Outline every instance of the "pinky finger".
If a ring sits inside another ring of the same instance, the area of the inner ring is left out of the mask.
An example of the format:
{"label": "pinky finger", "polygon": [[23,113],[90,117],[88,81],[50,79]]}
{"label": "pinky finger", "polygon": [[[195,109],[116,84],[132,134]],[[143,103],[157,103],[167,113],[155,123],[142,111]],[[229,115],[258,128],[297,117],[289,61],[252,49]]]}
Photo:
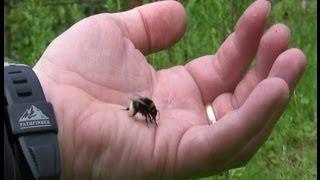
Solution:
{"label": "pinky finger", "polygon": [[[268,77],[277,77],[283,79],[288,85],[290,89],[290,93],[291,95],[299,79],[302,75],[304,71],[306,64],[306,58],[303,52],[298,49],[293,48],[284,52],[278,57],[273,65]],[[280,117],[283,110],[283,108],[279,108],[271,117],[261,132],[255,137],[232,159],[228,162],[228,166],[233,167],[238,167],[242,166],[248,162],[252,158],[259,148],[267,139],[270,134],[273,127],[277,121]]]}
{"label": "pinky finger", "polygon": [[285,81],[279,78],[268,78],[257,85],[244,104],[238,109],[227,114],[212,126],[196,126],[188,130],[184,135],[180,142],[177,157],[177,173],[183,169],[183,172],[187,171],[191,174],[202,173],[206,174],[219,172],[219,171],[227,169],[228,162],[233,158],[255,137],[264,129],[269,120],[277,110],[282,108],[289,95],[289,89]]}

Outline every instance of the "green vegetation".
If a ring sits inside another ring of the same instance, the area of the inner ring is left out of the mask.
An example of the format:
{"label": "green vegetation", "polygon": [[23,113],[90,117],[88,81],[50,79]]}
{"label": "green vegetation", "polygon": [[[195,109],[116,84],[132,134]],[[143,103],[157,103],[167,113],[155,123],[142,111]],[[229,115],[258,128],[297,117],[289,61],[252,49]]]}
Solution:
{"label": "green vegetation", "polygon": [[[269,25],[278,22],[282,22],[289,26],[292,34],[291,47],[301,48],[305,53],[308,59],[307,69],[290,101],[284,114],[272,132],[271,136],[254,157],[245,167],[229,171],[229,179],[316,179],[316,124],[317,120],[316,113],[316,32],[316,0],[308,0],[304,8],[301,0],[273,0]],[[117,0],[110,0],[103,3],[83,3],[79,4],[71,3],[49,4],[50,1],[38,1],[34,0],[18,1],[11,0],[10,8],[6,9],[5,24],[7,28],[8,49],[7,58],[18,60],[23,63],[33,65],[41,55],[47,46],[54,38],[80,19],[89,15],[104,12],[113,12],[128,9],[127,1]],[[237,20],[252,0],[234,0],[230,1],[218,0],[186,0],[182,1],[188,13],[188,25],[186,34],[180,42],[168,49],[148,56],[149,61],[158,69],[170,67],[179,64],[184,64],[196,57],[215,52],[223,41],[232,31]],[[225,179],[221,174],[201,179]]]}

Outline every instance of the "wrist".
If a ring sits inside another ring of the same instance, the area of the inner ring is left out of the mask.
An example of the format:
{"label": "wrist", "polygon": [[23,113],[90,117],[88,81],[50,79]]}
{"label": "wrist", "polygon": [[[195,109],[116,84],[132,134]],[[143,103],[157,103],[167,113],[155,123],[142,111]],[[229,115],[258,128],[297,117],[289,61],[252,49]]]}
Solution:
{"label": "wrist", "polygon": [[37,76],[42,87],[45,96],[48,102],[52,104],[56,118],[59,130],[58,135],[58,141],[60,150],[61,164],[61,175],[60,179],[73,179],[74,172],[73,171],[73,164],[75,157],[75,149],[73,145],[74,137],[74,132],[73,125],[69,125],[73,121],[66,121],[66,119],[70,119],[72,110],[68,107],[72,106],[67,98],[64,96],[65,92],[61,89],[59,84],[56,80],[57,76],[50,75],[51,69],[46,68],[49,67],[42,64],[42,60],[39,60],[37,64],[33,68],[33,70]]}

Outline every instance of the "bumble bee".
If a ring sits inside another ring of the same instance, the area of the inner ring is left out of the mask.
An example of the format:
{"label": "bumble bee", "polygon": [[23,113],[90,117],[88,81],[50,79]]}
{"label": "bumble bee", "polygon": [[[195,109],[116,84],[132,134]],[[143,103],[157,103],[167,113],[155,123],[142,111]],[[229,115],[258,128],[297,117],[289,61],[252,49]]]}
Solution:
{"label": "bumble bee", "polygon": [[[158,126],[157,122],[156,121],[156,117],[159,111],[157,110],[155,105],[153,101],[150,99],[146,97],[144,97],[138,96],[140,97],[131,98],[130,106],[123,110],[129,111],[129,116],[131,117],[135,116],[138,112],[143,116],[144,116],[148,127],[148,121],[153,122]],[[160,116],[160,113],[159,114]]]}

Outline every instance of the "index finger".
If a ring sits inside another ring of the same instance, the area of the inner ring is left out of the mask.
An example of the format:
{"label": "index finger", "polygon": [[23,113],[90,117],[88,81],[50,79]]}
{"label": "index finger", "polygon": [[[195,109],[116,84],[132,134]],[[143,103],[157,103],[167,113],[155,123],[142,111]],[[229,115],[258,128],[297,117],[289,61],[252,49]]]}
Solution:
{"label": "index finger", "polygon": [[243,75],[256,53],[260,39],[262,35],[264,28],[270,9],[270,3],[265,0],[257,0],[247,8],[247,9],[239,19],[235,32],[230,35],[220,47],[216,55],[212,55],[204,56],[192,61],[185,66],[196,82],[201,92],[204,102],[212,102],[216,96],[224,92],[232,91]]}

